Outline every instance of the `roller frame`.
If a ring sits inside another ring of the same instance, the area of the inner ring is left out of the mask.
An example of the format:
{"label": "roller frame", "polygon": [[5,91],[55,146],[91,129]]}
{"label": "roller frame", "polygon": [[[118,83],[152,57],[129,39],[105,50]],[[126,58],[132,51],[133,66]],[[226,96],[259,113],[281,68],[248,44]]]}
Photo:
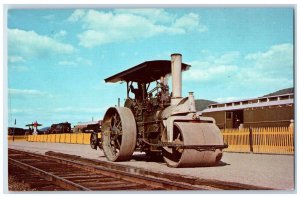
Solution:
{"label": "roller frame", "polygon": [[207,122],[211,122],[211,123],[215,124],[215,120],[213,118],[205,117],[200,117],[198,116],[194,113],[189,113],[189,114],[181,116],[172,116],[168,117],[166,121],[167,133],[167,139],[169,143],[172,143],[173,139],[173,130],[174,122],[178,122],[183,121],[183,122],[190,121],[199,121],[197,122],[201,123],[201,121]]}

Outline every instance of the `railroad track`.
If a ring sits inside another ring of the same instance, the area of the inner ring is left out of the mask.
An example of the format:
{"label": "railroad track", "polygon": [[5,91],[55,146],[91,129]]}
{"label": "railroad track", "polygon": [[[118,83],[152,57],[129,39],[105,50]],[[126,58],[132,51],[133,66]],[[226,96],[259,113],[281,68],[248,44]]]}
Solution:
{"label": "railroad track", "polygon": [[113,163],[87,159],[65,154],[50,152],[45,155],[10,149],[8,151],[9,175],[13,175],[29,185],[36,190],[41,191],[63,191],[67,190],[78,191],[95,191],[118,190],[220,190],[224,189],[229,190],[267,190],[266,188],[234,183],[228,183],[212,180],[206,180],[174,174],[166,174],[128,166],[121,165]]}

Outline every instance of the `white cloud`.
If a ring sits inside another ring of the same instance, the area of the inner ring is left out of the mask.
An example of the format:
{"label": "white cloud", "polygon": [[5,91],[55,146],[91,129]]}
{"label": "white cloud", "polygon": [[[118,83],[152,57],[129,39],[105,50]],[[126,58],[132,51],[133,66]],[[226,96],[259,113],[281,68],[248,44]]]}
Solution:
{"label": "white cloud", "polygon": [[186,31],[186,30],[193,31],[191,30],[196,30],[200,32],[207,31],[207,27],[201,24],[199,19],[199,15],[198,15],[194,13],[190,13],[188,14],[183,16],[175,20],[174,27],[182,29]]}
{"label": "white cloud", "polygon": [[81,9],[76,9],[78,10],[75,10],[72,14],[67,20],[73,22],[75,22],[79,20],[85,15],[85,11]]}
{"label": "white cloud", "polygon": [[172,22],[172,21],[175,17],[167,12],[163,9],[156,9],[148,8],[150,9],[144,8],[146,9],[117,9],[116,8],[115,13],[122,14],[132,14],[144,17],[148,19],[153,22],[166,23]]}
{"label": "white cloud", "polygon": [[28,108],[12,108],[11,110],[10,108],[10,113],[18,114],[25,113],[31,113],[34,111],[32,109]]}
{"label": "white cloud", "polygon": [[268,70],[268,72],[271,72],[275,70],[281,71],[282,70],[288,70],[292,71],[293,65],[293,58],[294,60],[293,53],[293,46],[294,45],[286,43],[288,44],[281,44],[272,46],[267,50],[268,51],[249,54],[244,58],[247,60],[253,61],[255,62],[254,66],[258,69],[263,70]]}
{"label": "white cloud", "polygon": [[20,65],[26,62],[26,60],[21,56],[16,56],[10,55],[12,56],[8,56],[8,62],[9,62],[8,66],[13,70],[17,72],[24,72],[29,71],[29,67],[22,65]]}
{"label": "white cloud", "polygon": [[191,69],[183,74],[183,79],[188,81],[212,83],[216,85],[221,85],[229,89],[233,89],[239,87],[240,90],[243,87],[250,89],[265,89],[269,87],[273,87],[284,88],[293,86],[293,44],[281,44],[277,45],[271,46],[265,51],[248,54],[241,58],[239,51],[223,53],[219,56],[215,56],[208,53],[206,58],[203,61],[195,60],[188,63],[192,65]]}
{"label": "white cloud", "polygon": [[[280,73],[280,71],[276,70],[272,72],[268,72],[264,70],[255,70],[255,68],[245,68],[247,69],[242,69],[235,75],[235,79],[240,83],[237,84],[241,87],[247,87],[250,89],[267,88],[274,87],[285,88],[293,86],[293,78],[288,74],[284,72],[281,72],[281,75],[276,74],[275,76],[274,73]],[[290,72],[293,73],[292,69]]]}
{"label": "white cloud", "polygon": [[29,68],[26,66],[19,65],[17,66],[13,65],[15,66],[11,66],[13,67],[11,68],[17,72],[24,72],[29,71]]}
{"label": "white cloud", "polygon": [[43,18],[47,20],[54,20],[55,19],[55,15],[53,14],[49,14],[51,15],[46,15],[41,18]]}
{"label": "white cloud", "polygon": [[193,81],[197,81],[201,82],[206,81],[210,81],[216,79],[222,78],[226,78],[232,74],[234,72],[238,70],[238,67],[235,65],[217,65],[206,62],[200,62],[196,61],[191,64],[193,67],[189,70],[183,75],[185,80]]}
{"label": "white cloud", "polygon": [[248,67],[243,68],[237,76],[241,83],[245,84],[249,84],[254,83],[261,86],[272,86],[287,87],[293,85],[293,63],[294,65],[293,45],[287,43],[285,44],[281,44],[272,46],[267,50],[263,52],[252,53],[245,56],[245,61],[248,61]]}
{"label": "white cloud", "polygon": [[52,95],[46,92],[38,91],[40,90],[24,89],[9,89],[8,92],[11,96],[19,96],[23,97],[21,96],[28,97],[37,97],[46,96],[51,97]]}
{"label": "white cloud", "polygon": [[58,65],[67,66],[75,66],[76,64],[76,62],[74,61],[67,61],[63,60],[65,61],[60,61],[59,60]]}
{"label": "white cloud", "polygon": [[19,63],[22,62],[20,63],[25,62],[27,61],[22,57],[20,56],[9,56],[8,59],[9,62],[12,63]]}
{"label": "white cloud", "polygon": [[65,37],[67,34],[68,33],[64,30],[60,30],[60,31],[54,34],[54,38],[59,38],[57,39]]}
{"label": "white cloud", "polygon": [[92,65],[92,62],[90,60],[79,57],[75,58],[76,59],[69,61],[71,60],[63,60],[58,62],[58,65],[65,66],[87,66]]}
{"label": "white cloud", "polygon": [[239,53],[237,52],[228,52],[223,54],[218,57],[210,55],[205,59],[208,59],[203,61],[195,60],[188,63],[192,66],[191,69],[186,72],[183,73],[183,79],[189,81],[204,82],[217,81],[215,80],[225,79],[229,77],[230,77],[237,72],[239,68],[238,67],[235,63],[239,57]]}
{"label": "white cloud", "polygon": [[14,54],[19,56],[28,57],[36,57],[40,58],[49,56],[55,54],[70,54],[74,52],[76,50],[72,45],[59,42],[52,38],[45,36],[40,35],[33,31],[26,31],[18,29],[8,29],[8,50],[9,54]]}
{"label": "white cloud", "polygon": [[230,64],[234,62],[240,57],[240,53],[236,51],[232,52],[229,52],[222,55],[214,61],[217,64]]}
{"label": "white cloud", "polygon": [[104,44],[138,39],[143,38],[147,38],[163,34],[167,34],[171,35],[178,34],[184,34],[190,31],[199,31],[201,32],[207,30],[205,26],[201,24],[199,14],[191,13],[176,18],[175,16],[171,15],[162,9],[138,9],[130,10],[123,9],[109,12],[90,10],[86,11],[82,10],[75,10],[68,19],[70,21],[76,22],[80,21],[82,24],[83,32],[78,35],[80,45],[86,47],[91,47]]}

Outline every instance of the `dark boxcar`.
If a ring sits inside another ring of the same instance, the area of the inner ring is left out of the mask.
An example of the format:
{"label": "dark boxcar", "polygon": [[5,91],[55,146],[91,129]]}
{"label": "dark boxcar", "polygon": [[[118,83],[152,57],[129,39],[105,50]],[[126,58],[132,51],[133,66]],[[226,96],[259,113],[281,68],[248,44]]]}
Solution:
{"label": "dark boxcar", "polygon": [[79,124],[75,126],[73,130],[74,133],[91,133],[96,132],[96,133],[100,131],[101,130],[102,120],[100,120],[98,121],[85,122],[77,123]]}
{"label": "dark boxcar", "polygon": [[43,132],[46,134],[51,134],[66,133],[71,133],[71,124],[67,122],[63,122],[65,123],[52,124],[50,128],[47,130]]}

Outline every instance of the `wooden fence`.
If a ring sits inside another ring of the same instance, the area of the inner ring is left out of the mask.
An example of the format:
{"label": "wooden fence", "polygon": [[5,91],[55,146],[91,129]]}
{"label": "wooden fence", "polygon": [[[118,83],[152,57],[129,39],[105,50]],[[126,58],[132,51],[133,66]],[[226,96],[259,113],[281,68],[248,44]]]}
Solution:
{"label": "wooden fence", "polygon": [[41,142],[58,143],[63,143],[82,144],[90,144],[90,133],[80,133],[74,134],[66,133],[64,134],[54,134],[36,135],[29,135],[27,139],[27,141],[32,142]]}
{"label": "wooden fence", "polygon": [[223,151],[242,152],[264,153],[287,154],[294,154],[294,131],[292,127],[275,127],[273,128],[261,128],[229,129],[223,129],[222,132],[224,142],[228,144],[228,148]]}

